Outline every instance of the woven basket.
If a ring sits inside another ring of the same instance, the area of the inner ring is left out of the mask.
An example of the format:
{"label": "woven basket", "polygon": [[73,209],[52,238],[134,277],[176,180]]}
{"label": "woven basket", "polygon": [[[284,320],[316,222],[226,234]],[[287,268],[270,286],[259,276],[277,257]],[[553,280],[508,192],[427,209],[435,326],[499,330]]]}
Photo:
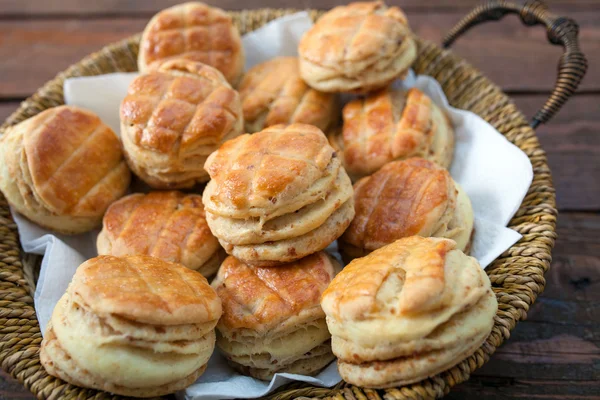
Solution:
{"label": "woven basket", "polygon": [[[499,307],[492,332],[485,344],[470,357],[451,369],[427,380],[408,386],[383,390],[368,390],[342,383],[331,389],[327,388],[308,387],[302,384],[288,385],[269,397],[277,399],[288,399],[303,396],[324,398],[349,399],[417,399],[442,397],[453,386],[467,380],[472,372],[483,365],[500,345],[507,339],[518,321],[525,319],[529,309],[545,286],[544,274],[550,266],[552,248],[556,239],[555,224],[557,213],[555,206],[555,194],[545,154],[528,122],[506,95],[472,66],[449,51],[443,50],[433,44],[417,38],[418,58],[413,67],[416,73],[432,76],[440,83],[451,105],[477,113],[527,154],[533,166],[534,178],[528,193],[509,226],[523,235],[522,239],[503,254],[486,270],[498,299]],[[11,217],[7,201],[0,195],[0,357],[2,368],[16,378],[41,399],[115,399],[120,397],[94,390],[78,388],[48,375],[40,364],[39,351],[42,338],[33,303],[34,284],[39,268],[39,257],[24,254],[20,248],[17,228]],[[7,120],[0,130],[33,116],[45,109],[63,104],[63,82],[65,78],[136,70],[139,35],[104,48],[64,71],[21,104],[20,108]],[[293,10],[264,9],[231,13],[240,31],[246,33]],[[320,12],[311,11],[311,17],[316,18]]]}

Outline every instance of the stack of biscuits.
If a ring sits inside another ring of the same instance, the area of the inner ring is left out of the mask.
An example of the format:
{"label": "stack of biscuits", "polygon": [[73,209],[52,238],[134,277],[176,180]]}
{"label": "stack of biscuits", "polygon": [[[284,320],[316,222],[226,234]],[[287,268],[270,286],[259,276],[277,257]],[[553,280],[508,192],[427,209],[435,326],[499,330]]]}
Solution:
{"label": "stack of biscuits", "polygon": [[314,126],[302,124],[274,125],[252,135],[244,135],[225,143],[207,159],[205,167],[211,178],[203,194],[203,199],[208,225],[227,253],[250,265],[261,266],[274,266],[297,260],[325,248],[342,234],[354,216],[353,194],[350,180],[323,133]]}
{"label": "stack of biscuits", "polygon": [[343,379],[352,384],[374,388],[384,388],[410,384],[435,375],[455,365],[475,352],[488,337],[494,324],[497,302],[488,277],[477,261],[457,249],[454,240],[414,236],[399,240],[349,264],[336,277],[323,295],[321,304],[327,316],[327,324],[332,336],[333,353],[338,357],[338,369]]}
{"label": "stack of biscuits", "polygon": [[325,252],[318,252],[295,262],[276,267],[257,267],[246,264],[230,256],[226,259],[212,285],[223,302],[223,316],[218,323],[217,345],[236,370],[259,379],[269,380],[278,372],[314,375],[334,360],[324,313],[320,305],[321,296],[341,266]]}
{"label": "stack of biscuits", "polygon": [[146,397],[160,396],[187,387],[203,373],[214,348],[215,340],[214,328],[222,313],[220,299],[202,275],[177,264],[146,256],[131,256],[125,257],[99,256],[84,263],[78,268],[69,287],[55,308],[43,341],[40,354],[41,362],[50,374],[72,383],[127,396]]}
{"label": "stack of biscuits", "polygon": [[277,372],[316,374],[333,360],[330,343],[330,336],[319,301],[321,295],[338,270],[337,263],[321,251],[341,235],[354,217],[353,191],[350,179],[322,131],[315,126],[297,123],[288,125],[274,125],[252,135],[244,135],[227,142],[208,158],[205,167],[211,177],[203,195],[208,225],[230,256],[225,260],[212,284],[224,303],[224,314],[217,327],[217,345],[233,367],[242,373],[259,379],[270,380]]}
{"label": "stack of biscuits", "polygon": [[[297,57],[279,57],[259,63],[242,76],[245,59],[241,38],[229,14],[196,1],[172,7],[155,14],[142,35],[138,59],[140,75],[133,80],[120,106],[120,137],[91,112],[72,106],[55,107],[9,129],[0,142],[0,188],[14,209],[43,227],[70,234],[88,232],[103,223],[96,243],[99,256],[80,264],[69,287],[56,306],[41,345],[40,360],[48,373],[69,383],[127,396],[145,397],[160,396],[190,386],[204,371],[216,345],[237,372],[267,381],[279,373],[316,374],[337,357],[340,374],[348,383],[376,388],[407,384],[435,375],[474,353],[491,331],[497,304],[488,278],[475,259],[466,255],[471,246],[474,222],[470,200],[447,170],[455,153],[452,121],[426,94],[415,88],[401,92],[390,85],[407,73],[417,54],[415,41],[403,11],[375,0],[336,7],[322,16],[301,38]],[[341,253],[350,263],[345,269],[324,250],[338,239]],[[153,189],[127,195],[131,172]],[[341,94],[358,94],[341,109]],[[205,277],[216,276],[210,286]]]}

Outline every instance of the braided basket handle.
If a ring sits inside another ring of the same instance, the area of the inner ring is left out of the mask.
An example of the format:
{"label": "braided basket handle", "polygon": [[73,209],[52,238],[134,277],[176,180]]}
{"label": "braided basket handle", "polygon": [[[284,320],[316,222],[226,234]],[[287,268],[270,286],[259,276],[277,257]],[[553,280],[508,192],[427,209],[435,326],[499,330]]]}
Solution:
{"label": "braided basket handle", "polygon": [[446,36],[442,43],[443,47],[447,48],[461,35],[474,26],[482,22],[498,20],[508,14],[518,14],[524,24],[529,25],[544,24],[547,29],[547,36],[550,43],[564,46],[564,52],[559,61],[558,68],[558,75],[553,92],[543,106],[535,115],[531,123],[532,128],[536,128],[539,124],[548,122],[560,109],[568,99],[576,90],[587,70],[587,60],[579,48],[578,35],[578,25],[574,20],[564,17],[559,17],[549,12],[546,5],[539,1],[528,1],[523,5],[514,3],[509,1],[495,0],[477,7],[459,22],[455,26]]}

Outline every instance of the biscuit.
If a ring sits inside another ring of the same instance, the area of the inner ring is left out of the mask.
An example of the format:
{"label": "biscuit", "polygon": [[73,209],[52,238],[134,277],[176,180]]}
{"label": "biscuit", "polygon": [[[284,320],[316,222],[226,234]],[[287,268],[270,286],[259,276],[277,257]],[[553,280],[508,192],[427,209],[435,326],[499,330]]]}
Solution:
{"label": "biscuit", "polygon": [[274,125],[252,135],[244,135],[227,142],[207,159],[205,166],[211,178],[203,194],[208,225],[227,253],[249,264],[257,266],[272,266],[296,260],[325,248],[342,234],[354,216],[351,182],[323,133],[314,126],[302,124]]}
{"label": "biscuit", "polygon": [[242,73],[245,60],[244,53],[239,32],[232,22],[231,16],[221,9],[209,6],[200,2],[189,2],[162,10],[149,21],[142,35],[138,57],[138,70],[143,73],[156,68],[164,61],[179,58],[202,63],[209,65],[219,70],[232,85],[236,84]]}
{"label": "biscuit", "polygon": [[366,93],[386,86],[406,73],[416,58],[417,52],[416,45],[404,14],[398,7],[388,7],[381,1],[373,2],[358,2],[336,7],[324,14],[309,31],[305,33],[299,44],[300,74],[308,85],[323,92],[343,92]]}
{"label": "biscuit", "polygon": [[326,315],[327,326],[332,335],[332,349],[338,360],[338,369],[343,379],[349,383],[372,388],[384,388],[413,383],[435,375],[457,364],[475,352],[486,339],[492,329],[497,308],[497,302],[488,277],[475,259],[458,250],[454,240],[413,236],[398,240],[350,263],[332,282],[322,297],[321,304]]}
{"label": "biscuit", "polygon": [[241,105],[238,93],[232,89],[220,72],[210,66],[195,62],[179,59],[162,63],[157,70],[141,75],[130,84],[127,95],[122,102],[120,111],[121,121],[121,135],[128,164],[134,173],[153,188],[162,189],[188,188],[208,180],[208,175],[202,167],[208,156],[225,141],[240,135],[243,131],[243,119]]}
{"label": "biscuit", "polygon": [[97,239],[98,254],[118,256],[131,255],[147,255],[171,262],[179,263],[208,277],[214,274],[225,257],[225,253],[208,227],[201,196],[193,194],[188,195],[175,191],[151,192],[147,194],[136,193],[125,197],[114,203],[109,207],[103,219],[103,228]]}
{"label": "biscuit", "polygon": [[341,251],[347,261],[357,257],[362,257],[370,252],[402,238],[416,235],[426,237],[439,237],[453,239],[457,244],[457,248],[465,253],[469,250],[473,231],[474,219],[471,203],[463,189],[454,181],[446,170],[429,161],[419,158],[411,158],[406,160],[391,162],[372,175],[361,179],[354,186],[354,197],[356,216],[338,242]]}
{"label": "biscuit", "polygon": [[212,284],[223,303],[223,315],[217,326],[217,345],[233,367],[242,373],[260,379],[269,380],[277,373],[285,372],[312,375],[316,374],[334,359],[330,344],[330,337],[325,321],[325,316],[319,304],[320,296],[341,267],[324,252],[318,252],[295,262],[278,268],[252,267],[230,256],[226,259]]}
{"label": "biscuit", "polygon": [[78,268],[68,289],[56,306],[41,346],[40,359],[49,374],[74,384],[128,396],[149,397],[164,395],[184,388],[195,381],[202,374],[213,351],[215,342],[214,328],[222,312],[220,300],[203,276],[178,264],[147,256],[131,256],[125,257],[99,256],[84,263]]}
{"label": "biscuit", "polygon": [[130,173],[125,162],[119,140],[115,133],[92,112],[73,106],[60,106],[48,109],[8,129],[0,140],[0,188],[12,207],[32,221],[45,228],[65,234],[75,234],[88,231],[100,224],[104,212],[111,203],[125,194],[130,182]]}
{"label": "biscuit", "polygon": [[278,124],[302,123],[316,126],[323,131],[337,122],[339,110],[336,95],[323,93],[309,87],[299,76],[298,57],[278,57],[259,64],[250,69],[244,76],[239,86],[239,90],[244,114],[245,129],[248,134],[260,131],[266,127]]}
{"label": "biscuit", "polygon": [[358,98],[346,104],[343,110],[343,125],[341,133],[335,132],[329,135],[329,139],[340,152],[344,166],[353,180],[373,173],[389,162],[414,157],[421,157],[432,161],[447,169],[453,159],[454,145],[454,129],[448,117],[428,96],[418,89],[412,88],[406,92],[398,90],[384,89],[363,98]]}

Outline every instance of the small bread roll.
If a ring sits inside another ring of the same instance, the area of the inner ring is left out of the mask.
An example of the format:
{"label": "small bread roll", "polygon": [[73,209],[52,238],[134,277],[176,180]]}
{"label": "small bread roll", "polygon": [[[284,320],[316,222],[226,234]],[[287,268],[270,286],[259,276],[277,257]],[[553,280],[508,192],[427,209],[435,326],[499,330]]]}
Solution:
{"label": "small bread roll", "polygon": [[293,263],[277,268],[265,268],[249,266],[231,256],[226,259],[212,284],[223,303],[223,315],[217,326],[217,346],[235,369],[246,375],[268,381],[277,373],[294,373],[313,376],[334,360],[324,314],[319,304],[320,296],[341,267],[324,252],[319,252]]}
{"label": "small bread roll", "polygon": [[468,254],[471,245],[474,222],[474,217],[470,199],[462,189],[451,177],[448,171],[429,161],[419,158],[412,158],[407,160],[391,162],[372,175],[361,179],[354,186],[354,196],[356,216],[338,242],[342,253],[346,262],[389,244],[401,238],[416,235],[426,237],[441,237],[455,240],[458,249]]}
{"label": "small bread roll", "polygon": [[233,25],[231,16],[221,9],[209,6],[200,2],[189,2],[165,9],[156,14],[148,23],[142,35],[138,56],[138,70],[143,73],[156,68],[164,61],[176,58],[181,58],[206,64],[218,69],[225,77],[230,84],[235,85],[242,74],[245,60],[243,47],[238,29]]}
{"label": "small bread roll", "polygon": [[208,180],[208,175],[202,167],[208,155],[218,148],[220,144],[243,133],[243,119],[241,105],[238,93],[229,85],[220,72],[210,66],[195,62],[177,59],[163,63],[156,71],[139,76],[130,84],[127,95],[121,105],[121,131],[124,148],[128,163],[134,173],[153,188],[161,189],[188,188]]}
{"label": "small bread roll", "polygon": [[343,92],[366,93],[386,86],[406,73],[416,58],[417,52],[414,40],[404,13],[397,7],[388,7],[381,1],[373,2],[358,2],[336,7],[324,14],[302,38],[299,45],[300,69],[301,76],[311,87],[324,92]]}
{"label": "small bread roll", "polygon": [[126,192],[130,182],[130,173],[125,162],[119,140],[115,133],[92,112],[72,106],[59,106],[47,110],[8,129],[0,140],[0,188],[11,206],[29,219],[42,227],[66,234],[76,234],[88,231],[99,225],[107,207]]}
{"label": "small bread roll", "polygon": [[108,209],[103,219],[103,228],[97,239],[98,254],[118,256],[133,255],[148,255],[172,262],[179,263],[208,277],[214,275],[225,257],[225,253],[211,232],[207,224],[201,195],[187,194],[175,191],[153,192],[146,194],[137,193],[125,197],[112,204]]}
{"label": "small bread roll", "polygon": [[454,366],[473,354],[485,341],[492,329],[498,305],[488,277],[477,261],[456,248],[453,240],[412,236],[394,242],[350,263],[336,277],[323,294],[321,304],[327,316],[327,326],[332,335],[332,349],[338,360],[338,371],[346,382],[363,387],[386,388],[410,384],[433,376]]}
{"label": "small bread roll", "polygon": [[297,57],[278,57],[257,65],[248,71],[240,83],[239,90],[242,102],[246,132],[251,133],[257,132],[269,126],[280,124],[302,123],[316,126],[323,131],[336,122],[338,116],[337,99],[335,95],[323,93],[311,88],[300,78]]}
{"label": "small bread roll", "polygon": [[126,396],[141,397],[161,396],[188,387],[203,373],[214,349],[215,339],[214,329],[222,312],[220,299],[202,275],[183,266],[147,256],[131,256],[125,257],[99,256],[84,263],[78,268],[69,287],[56,306],[41,345],[40,356],[41,363],[49,374],[75,385],[102,390]]}
{"label": "small bread roll", "polygon": [[205,166],[211,178],[203,194],[203,200],[210,229],[227,252],[245,263],[257,266],[276,266],[282,263],[294,261],[325,248],[342,234],[354,216],[351,182],[323,133],[315,126],[300,124],[272,126],[252,135],[247,134],[227,142],[207,159]]}
{"label": "small bread roll", "polygon": [[428,96],[418,89],[412,88],[406,92],[398,90],[386,89],[373,93],[366,97],[357,99],[347,104],[343,110],[343,126],[341,134],[337,131],[330,134],[329,139],[333,146],[341,153],[344,165],[353,180],[373,173],[390,161],[415,157],[421,157],[432,161],[447,169],[452,161],[454,150],[454,129],[448,117]]}

